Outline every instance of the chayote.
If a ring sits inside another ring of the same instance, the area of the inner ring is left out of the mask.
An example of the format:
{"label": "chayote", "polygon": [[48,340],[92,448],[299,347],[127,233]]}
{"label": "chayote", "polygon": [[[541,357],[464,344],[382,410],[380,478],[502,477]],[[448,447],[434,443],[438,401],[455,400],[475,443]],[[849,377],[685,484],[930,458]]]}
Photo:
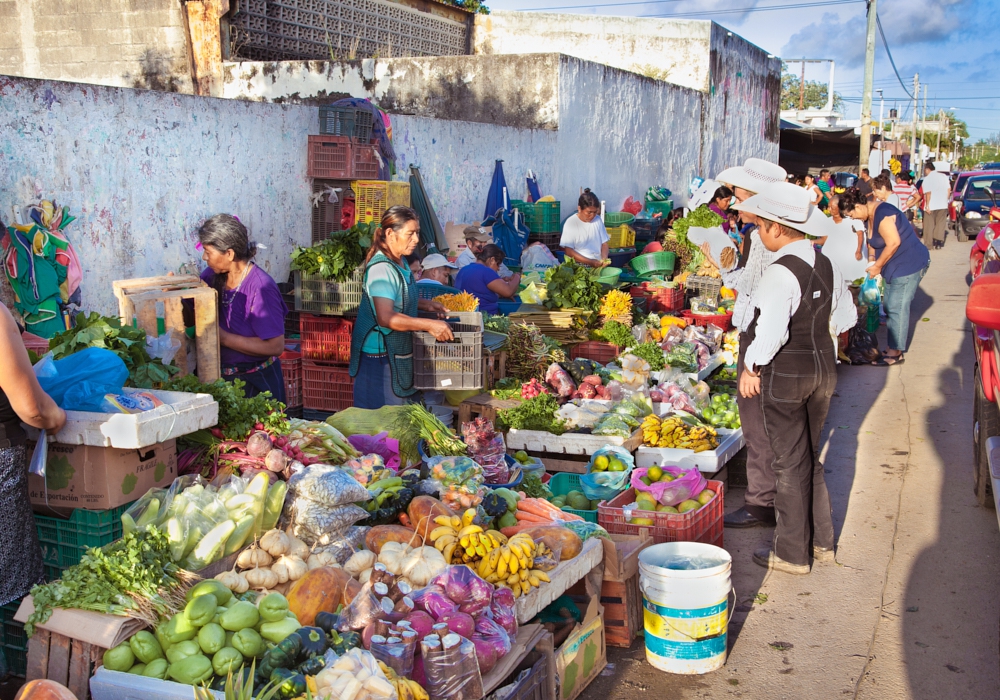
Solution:
{"label": "chayote", "polygon": [[232,647],[225,647],[216,652],[212,659],[212,664],[215,674],[219,676],[227,676],[228,673],[237,671],[244,661],[244,657],[239,651]]}
{"label": "chayote", "polygon": [[135,662],[135,656],[128,642],[122,642],[121,644],[106,651],[103,656],[103,666],[109,670],[125,672],[129,671]]}
{"label": "chayote", "polygon": [[207,594],[212,594],[217,600],[219,606],[227,606],[232,598],[232,591],[219,581],[214,579],[207,579],[194,586],[187,592],[186,597],[188,601]]}
{"label": "chayote", "polygon": [[138,675],[145,675],[146,663],[137,663],[129,669],[128,673]]}
{"label": "chayote", "polygon": [[212,661],[203,655],[196,654],[170,664],[167,673],[170,678],[180,683],[191,685],[196,685],[210,678],[213,673]]}
{"label": "chayote", "polygon": [[257,657],[261,657],[267,650],[263,639],[255,630],[249,628],[238,631],[234,636],[232,642],[232,646],[246,658]]}
{"label": "chayote", "polygon": [[191,640],[186,640],[173,645],[165,651],[166,657],[170,664],[174,664],[188,657],[202,653],[201,649],[197,641]]}
{"label": "chayote", "polygon": [[130,638],[129,643],[131,649],[136,658],[143,663],[147,664],[155,659],[163,658],[164,654],[161,645],[154,635],[147,631],[143,630],[138,632]]}
{"label": "chayote", "polygon": [[143,675],[149,677],[161,679],[165,679],[169,663],[163,658],[159,658],[151,661],[146,665]]}
{"label": "chayote", "polygon": [[295,618],[283,617],[278,622],[267,622],[260,626],[260,634],[263,638],[276,644],[280,642],[289,635],[295,633],[301,626]]}
{"label": "chayote", "polygon": [[256,606],[249,602],[239,601],[232,606],[220,617],[220,623],[223,628],[230,631],[239,631],[248,628],[252,628],[256,626],[260,618],[259,612]]}
{"label": "chayote", "polygon": [[193,626],[200,628],[211,622],[217,611],[217,600],[214,595],[203,595],[194,598],[185,607],[184,614]]}
{"label": "chayote", "polygon": [[161,626],[162,632],[161,646],[164,639],[168,646],[192,639],[196,636],[197,631],[182,611],[169,619],[165,625]]}
{"label": "chayote", "polygon": [[280,592],[272,592],[263,597],[258,604],[259,615],[267,622],[277,622],[284,618],[289,610],[289,605],[287,599]]}
{"label": "chayote", "polygon": [[219,625],[215,623],[209,623],[200,630],[197,637],[198,644],[206,655],[213,655],[226,646],[226,631]]}

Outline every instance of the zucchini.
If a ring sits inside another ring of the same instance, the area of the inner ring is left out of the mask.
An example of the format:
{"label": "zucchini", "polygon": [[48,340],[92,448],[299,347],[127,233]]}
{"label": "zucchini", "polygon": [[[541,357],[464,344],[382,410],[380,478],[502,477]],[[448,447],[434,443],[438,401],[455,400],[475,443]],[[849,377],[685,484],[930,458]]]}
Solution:
{"label": "zucchini", "polygon": [[188,559],[193,570],[199,570],[218,559],[224,550],[227,541],[236,529],[236,524],[231,520],[227,520],[217,525],[208,532],[193,549]]}
{"label": "zucchini", "polygon": [[237,523],[235,529],[226,542],[223,556],[228,556],[240,550],[252,532],[255,521],[253,514],[246,514]]}
{"label": "zucchini", "polygon": [[176,517],[170,517],[166,523],[166,530],[171,552],[171,556],[174,561],[178,561],[183,558],[186,549],[187,539],[181,521]]}
{"label": "zucchini", "polygon": [[282,512],[287,490],[287,481],[279,480],[269,488],[265,501],[262,527],[264,531],[274,528]]}

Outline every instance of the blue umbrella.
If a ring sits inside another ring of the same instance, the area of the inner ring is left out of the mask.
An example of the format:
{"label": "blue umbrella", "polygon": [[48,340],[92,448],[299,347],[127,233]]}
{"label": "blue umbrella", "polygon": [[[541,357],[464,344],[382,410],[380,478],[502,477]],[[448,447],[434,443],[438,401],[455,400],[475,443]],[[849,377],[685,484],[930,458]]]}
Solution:
{"label": "blue umbrella", "polygon": [[527,174],[526,183],[532,202],[536,202],[541,199],[540,190],[538,184],[537,177],[530,169]]}
{"label": "blue umbrella", "polygon": [[505,195],[506,183],[502,165],[503,161],[499,159],[496,162],[494,173],[488,194],[486,206],[484,215],[484,219],[494,215],[499,209],[509,209],[509,200]]}

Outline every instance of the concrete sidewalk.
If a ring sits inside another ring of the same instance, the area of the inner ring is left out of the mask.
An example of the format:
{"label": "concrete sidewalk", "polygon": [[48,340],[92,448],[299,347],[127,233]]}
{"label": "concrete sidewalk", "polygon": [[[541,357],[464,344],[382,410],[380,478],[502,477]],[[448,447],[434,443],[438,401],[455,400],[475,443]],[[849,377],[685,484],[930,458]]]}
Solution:
{"label": "concrete sidewalk", "polygon": [[[641,636],[629,650],[608,650],[614,671],[597,679],[582,696],[586,700],[626,700],[641,695],[676,698],[734,697],[757,698],[1000,698],[998,663],[998,621],[1000,617],[1000,533],[995,512],[978,506],[973,494],[971,435],[974,352],[965,316],[969,244],[950,242],[943,251],[932,251],[932,263],[912,306],[913,339],[904,364],[896,367],[840,367],[838,388],[824,432],[823,456],[838,534],[837,564],[817,564],[808,577],[769,574],[750,560],[755,546],[770,539],[772,530],[726,531],[725,542],[734,559],[733,580],[738,599],[730,628],[730,656],[724,669],[705,676],[685,677],[661,673],[647,664]],[[727,495],[727,512],[741,504],[743,490],[733,488]],[[885,345],[885,327],[878,333]]]}

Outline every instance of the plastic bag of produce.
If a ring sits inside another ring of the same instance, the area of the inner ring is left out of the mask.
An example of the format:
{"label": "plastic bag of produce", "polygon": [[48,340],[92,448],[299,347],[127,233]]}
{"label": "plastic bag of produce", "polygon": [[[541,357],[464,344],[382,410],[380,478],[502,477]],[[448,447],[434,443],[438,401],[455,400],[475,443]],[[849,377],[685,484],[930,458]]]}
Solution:
{"label": "plastic bag of produce", "polygon": [[600,537],[606,539],[611,539],[610,535],[605,528],[595,523],[584,521],[570,521],[572,522],[563,523],[563,527],[571,530],[580,537],[582,542],[584,542],[593,537]]}
{"label": "plastic bag of produce", "polygon": [[533,305],[539,305],[543,303],[547,297],[546,290],[544,285],[539,285],[532,281],[525,289],[520,292],[518,296],[522,303]]}
{"label": "plastic bag of produce", "polygon": [[594,427],[592,431],[592,435],[612,436],[626,438],[630,437],[634,429],[626,422],[622,416],[609,413],[598,422]]}
{"label": "plastic bag of produce", "polygon": [[722,343],[724,333],[722,329],[715,325],[711,324],[704,328],[694,325],[689,326],[684,330],[685,338],[689,341],[696,341],[705,344],[712,353],[716,352]]}
{"label": "plastic bag of produce", "polygon": [[558,261],[544,244],[536,242],[525,248],[521,255],[521,263],[522,273],[537,272],[543,272],[549,268],[558,266]]}
{"label": "plastic bag of produce", "polygon": [[369,652],[361,648],[352,648],[342,656],[328,660],[327,667],[315,676],[316,694],[320,700],[339,700],[350,697],[354,700],[398,700],[398,695],[393,684],[389,682],[374,656]]}
{"label": "plastic bag of produce", "polygon": [[707,481],[697,467],[689,468],[664,465],[661,469],[664,474],[670,474],[675,478],[671,481],[659,481],[646,485],[642,480],[648,472],[650,468],[638,468],[633,471],[631,477],[631,486],[637,490],[649,492],[661,505],[675,506],[683,501],[695,498],[707,487]]}
{"label": "plastic bag of produce", "polygon": [[166,508],[166,498],[168,493],[166,489],[154,489],[150,490],[131,505],[121,517],[124,535],[137,530],[143,530],[151,525],[155,526],[161,523],[161,509],[165,514]]}
{"label": "plastic bag of produce", "polygon": [[372,636],[371,641],[370,652],[375,659],[384,663],[394,671],[398,676],[407,677],[411,675],[413,669],[415,653],[418,645],[417,637],[407,640],[395,637],[389,638]]}
{"label": "plastic bag of produce", "polygon": [[481,578],[469,566],[450,566],[432,580],[431,585],[441,586],[448,597],[459,606],[460,611],[474,616],[481,610],[489,606],[493,591],[493,586]]}
{"label": "plastic bag of produce", "polygon": [[874,278],[866,274],[865,278],[860,287],[859,300],[869,306],[876,306],[882,302],[882,293],[880,283],[881,275]]}
{"label": "plastic bag of produce", "polygon": [[396,471],[400,469],[399,441],[389,437],[385,430],[376,435],[352,435],[348,439],[351,445],[363,455],[378,455],[382,460],[385,467]]}
{"label": "plastic bag of produce", "polygon": [[581,489],[587,498],[593,500],[610,500],[628,487],[632,470],[635,465],[634,459],[629,451],[617,446],[610,445],[598,449],[592,456],[587,466],[587,472],[581,476]]}
{"label": "plastic bag of produce", "polygon": [[309,545],[328,545],[340,539],[350,526],[368,517],[367,511],[353,504],[330,506],[300,496],[286,501],[283,517],[288,523],[290,533],[302,540]]}
{"label": "plastic bag of produce", "polygon": [[548,385],[554,389],[561,398],[567,398],[571,396],[576,389],[576,385],[567,371],[558,363],[551,363],[545,373],[545,380]]}
{"label": "plastic bag of produce", "polygon": [[470,639],[476,648],[480,673],[486,675],[496,666],[497,662],[509,653],[512,647],[511,639],[505,629],[487,615],[483,615],[476,620],[475,630]]}
{"label": "plastic bag of produce", "polygon": [[320,544],[312,546],[312,552],[317,554],[327,552],[333,554],[337,561],[342,566],[352,557],[354,553],[364,548],[365,537],[371,528],[367,526],[350,526],[345,533],[326,544]]}
{"label": "plastic bag of produce", "polygon": [[484,477],[482,467],[469,457],[439,456],[428,459],[427,464],[433,484],[439,488],[440,500],[453,509],[475,507],[481,502],[484,494]]}
{"label": "plastic bag of produce", "polygon": [[130,374],[123,360],[112,351],[101,348],[90,347],[55,361],[48,354],[32,368],[43,390],[63,409],[93,412],[106,412],[105,394],[121,394]]}
{"label": "plastic bag of produce", "polygon": [[426,688],[432,700],[480,700],[484,694],[476,647],[471,641],[456,634],[449,634],[439,639],[433,634],[421,641],[421,652],[426,683]]}
{"label": "plastic bag of produce", "polygon": [[512,639],[516,637],[517,632],[516,611],[516,600],[511,589],[504,587],[496,587],[491,598],[490,610],[493,620],[503,628]]}
{"label": "plastic bag of produce", "polygon": [[371,494],[347,470],[328,465],[316,464],[293,476],[288,483],[289,494],[297,498],[305,498],[330,507],[370,500]]}
{"label": "plastic bag of produce", "polygon": [[469,448],[469,455],[482,469],[485,482],[491,484],[505,484],[509,482],[510,472],[505,458],[506,450],[503,434],[495,431],[492,421],[478,416],[474,421],[462,423],[463,437]]}

